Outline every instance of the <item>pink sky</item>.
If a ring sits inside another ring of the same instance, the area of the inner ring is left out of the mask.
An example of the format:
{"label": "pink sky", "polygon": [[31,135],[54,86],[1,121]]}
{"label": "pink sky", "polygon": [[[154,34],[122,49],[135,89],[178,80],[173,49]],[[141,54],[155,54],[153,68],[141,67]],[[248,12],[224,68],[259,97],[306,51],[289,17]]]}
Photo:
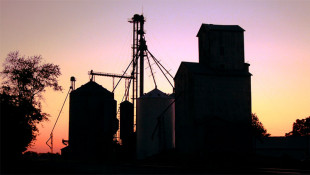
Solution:
{"label": "pink sky", "polygon": [[[151,0],[147,1],[137,0],[115,1],[57,0],[29,1],[1,0],[0,5],[0,63],[2,64],[7,54],[11,51],[19,50],[21,54],[29,56],[41,54],[45,61],[60,65],[62,74],[59,80],[64,89],[63,93],[49,90],[44,94],[43,110],[51,115],[50,120],[39,125],[40,133],[34,146],[30,149],[39,152],[46,152],[50,150],[45,143],[56,119],[70,84],[69,80],[71,76],[77,77],[76,88],[89,81],[87,72],[91,70],[113,73],[122,73],[131,61],[132,25],[126,21],[136,13],[143,13],[147,20],[145,24],[147,45],[149,49],[165,66],[174,75],[182,61],[198,62],[198,43],[196,35],[202,23],[235,25],[239,25],[245,29],[245,61],[251,64],[250,71],[253,75],[252,80],[252,111],[257,114],[267,130],[274,136],[282,136],[291,130],[293,122],[298,118],[304,118],[310,115],[310,21],[310,1],[306,0],[220,0],[216,1],[198,0]],[[68,103],[67,103],[56,126],[54,136],[55,151],[58,152],[63,146],[60,140],[68,138]],[[161,76],[159,71],[156,72],[158,88],[170,94],[171,89]],[[112,79],[99,77],[95,80],[109,90],[112,90]],[[146,92],[154,88],[149,70],[146,70]],[[120,102],[123,92],[124,85],[122,82],[115,94],[116,100]]]}

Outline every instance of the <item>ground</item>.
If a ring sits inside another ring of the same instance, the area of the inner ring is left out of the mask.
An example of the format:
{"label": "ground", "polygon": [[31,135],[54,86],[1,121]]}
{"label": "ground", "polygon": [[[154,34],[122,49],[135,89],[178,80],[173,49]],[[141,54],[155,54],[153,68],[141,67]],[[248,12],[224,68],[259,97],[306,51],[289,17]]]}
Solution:
{"label": "ground", "polygon": [[53,157],[37,158],[25,158],[10,164],[7,162],[1,165],[1,174],[272,174],[279,173],[298,174],[302,173],[306,174],[310,174],[310,169],[309,162],[290,160],[286,158],[274,158],[256,157],[247,160],[247,164],[245,161],[238,161],[226,159],[206,160],[199,160],[191,158],[186,159],[175,157],[157,157],[146,160],[128,160],[112,159],[108,161],[103,161],[95,162],[82,160],[65,160],[58,156]]}

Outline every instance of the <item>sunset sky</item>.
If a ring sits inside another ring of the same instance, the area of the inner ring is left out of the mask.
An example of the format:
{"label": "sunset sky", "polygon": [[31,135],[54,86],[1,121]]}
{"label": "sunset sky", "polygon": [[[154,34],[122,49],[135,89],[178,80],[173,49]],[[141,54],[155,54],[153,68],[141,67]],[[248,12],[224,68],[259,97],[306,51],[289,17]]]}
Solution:
{"label": "sunset sky", "polygon": [[[96,71],[122,74],[131,60],[132,25],[126,21],[137,13],[143,13],[146,18],[145,28],[147,45],[149,49],[174,76],[181,62],[181,61],[198,62],[198,41],[196,35],[202,23],[229,25],[239,25],[245,29],[245,61],[251,64],[250,69],[252,75],[252,112],[256,113],[268,132],[273,136],[281,136],[292,130],[292,125],[295,120],[310,116],[310,0],[219,0],[215,1],[201,0],[102,0],[95,1],[91,0],[0,0],[0,62],[1,66],[9,52],[19,50],[21,54],[27,56],[42,55],[46,62],[60,65],[62,74],[58,81],[64,88],[63,92],[53,92],[50,88],[44,93],[43,110],[51,115],[49,122],[45,122],[39,125],[40,134],[30,150],[40,152],[48,152],[49,148],[45,145],[70,85],[70,77],[75,75],[77,88],[89,81],[88,71],[92,70]],[[67,102],[54,132],[54,140],[55,152],[60,152],[60,148],[64,147],[60,141],[68,138],[69,103]],[[159,89],[167,93],[173,91],[157,69],[155,74]],[[105,77],[97,77],[95,82],[112,91],[112,79]],[[149,69],[145,69],[145,75],[146,83],[145,92],[151,91],[154,87]],[[114,95],[119,104],[124,93],[124,83],[121,83]]]}

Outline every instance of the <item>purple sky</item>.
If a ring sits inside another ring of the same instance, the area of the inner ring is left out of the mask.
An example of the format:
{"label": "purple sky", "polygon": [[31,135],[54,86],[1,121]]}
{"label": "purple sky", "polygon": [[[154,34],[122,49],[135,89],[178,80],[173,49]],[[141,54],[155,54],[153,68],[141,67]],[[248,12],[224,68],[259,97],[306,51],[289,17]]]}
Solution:
{"label": "purple sky", "polygon": [[[196,35],[202,23],[235,25],[239,25],[245,29],[245,61],[251,64],[250,71],[253,75],[252,80],[252,111],[258,115],[268,132],[275,136],[283,135],[291,130],[293,122],[298,118],[304,118],[310,115],[310,21],[310,0],[221,0],[215,1],[199,0],[151,0],[147,1],[137,0],[89,1],[57,0],[51,1],[45,0],[37,1],[19,0],[0,0],[0,63],[2,64],[7,54],[11,51],[19,50],[21,54],[29,56],[41,54],[47,62],[60,65],[62,73],[60,83],[64,88],[63,93],[48,90],[45,94],[45,100],[43,104],[43,110],[51,115],[50,121],[40,125],[40,134],[37,141],[32,150],[43,152],[47,152],[48,148],[45,144],[70,85],[69,78],[74,75],[77,79],[76,88],[90,80],[86,73],[92,69],[96,71],[114,73],[121,73],[131,61],[132,25],[126,21],[136,13],[143,13],[147,20],[145,24],[147,45],[149,49],[165,66],[174,75],[182,61],[198,62],[198,43]],[[56,152],[62,147],[61,138],[68,139],[68,103],[62,114],[54,133]],[[168,83],[160,76],[160,72],[156,71],[158,88],[168,93],[172,92]],[[109,90],[112,88],[112,78],[96,78],[97,82]],[[146,92],[154,88],[149,70],[146,70]],[[118,103],[123,95],[124,84],[123,83],[115,94]]]}

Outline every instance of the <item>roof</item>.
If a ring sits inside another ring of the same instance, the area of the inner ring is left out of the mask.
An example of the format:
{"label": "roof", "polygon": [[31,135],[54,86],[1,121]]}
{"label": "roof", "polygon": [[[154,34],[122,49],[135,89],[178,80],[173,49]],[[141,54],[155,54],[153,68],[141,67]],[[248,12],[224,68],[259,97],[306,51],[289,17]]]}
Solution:
{"label": "roof", "polygon": [[[190,72],[193,74],[200,75],[226,76],[251,76],[252,74],[248,72],[244,71],[226,70],[219,70],[213,69],[204,64],[191,62],[181,62],[181,64],[175,76],[175,78],[176,78],[180,70],[185,68]],[[247,64],[246,62],[245,64]]]}
{"label": "roof", "polygon": [[196,74],[211,74],[215,71],[213,71],[203,64],[199,63],[189,62],[181,62],[181,66],[182,64],[192,72]]}
{"label": "roof", "polygon": [[93,81],[89,81],[89,82],[83,85],[70,93],[75,94],[82,94],[99,95],[103,95],[110,98],[114,98],[114,94],[103,87],[97,83]]}
{"label": "roof", "polygon": [[229,31],[240,32],[244,32],[245,30],[238,25],[222,25],[206,24],[202,24],[198,32],[197,36],[197,38],[200,32],[211,31]]}
{"label": "roof", "polygon": [[120,103],[121,104],[131,104],[132,106],[132,103],[126,100]]}
{"label": "roof", "polygon": [[151,91],[147,93],[140,97],[141,98],[172,98],[168,96],[168,95],[161,91],[156,88]]}

